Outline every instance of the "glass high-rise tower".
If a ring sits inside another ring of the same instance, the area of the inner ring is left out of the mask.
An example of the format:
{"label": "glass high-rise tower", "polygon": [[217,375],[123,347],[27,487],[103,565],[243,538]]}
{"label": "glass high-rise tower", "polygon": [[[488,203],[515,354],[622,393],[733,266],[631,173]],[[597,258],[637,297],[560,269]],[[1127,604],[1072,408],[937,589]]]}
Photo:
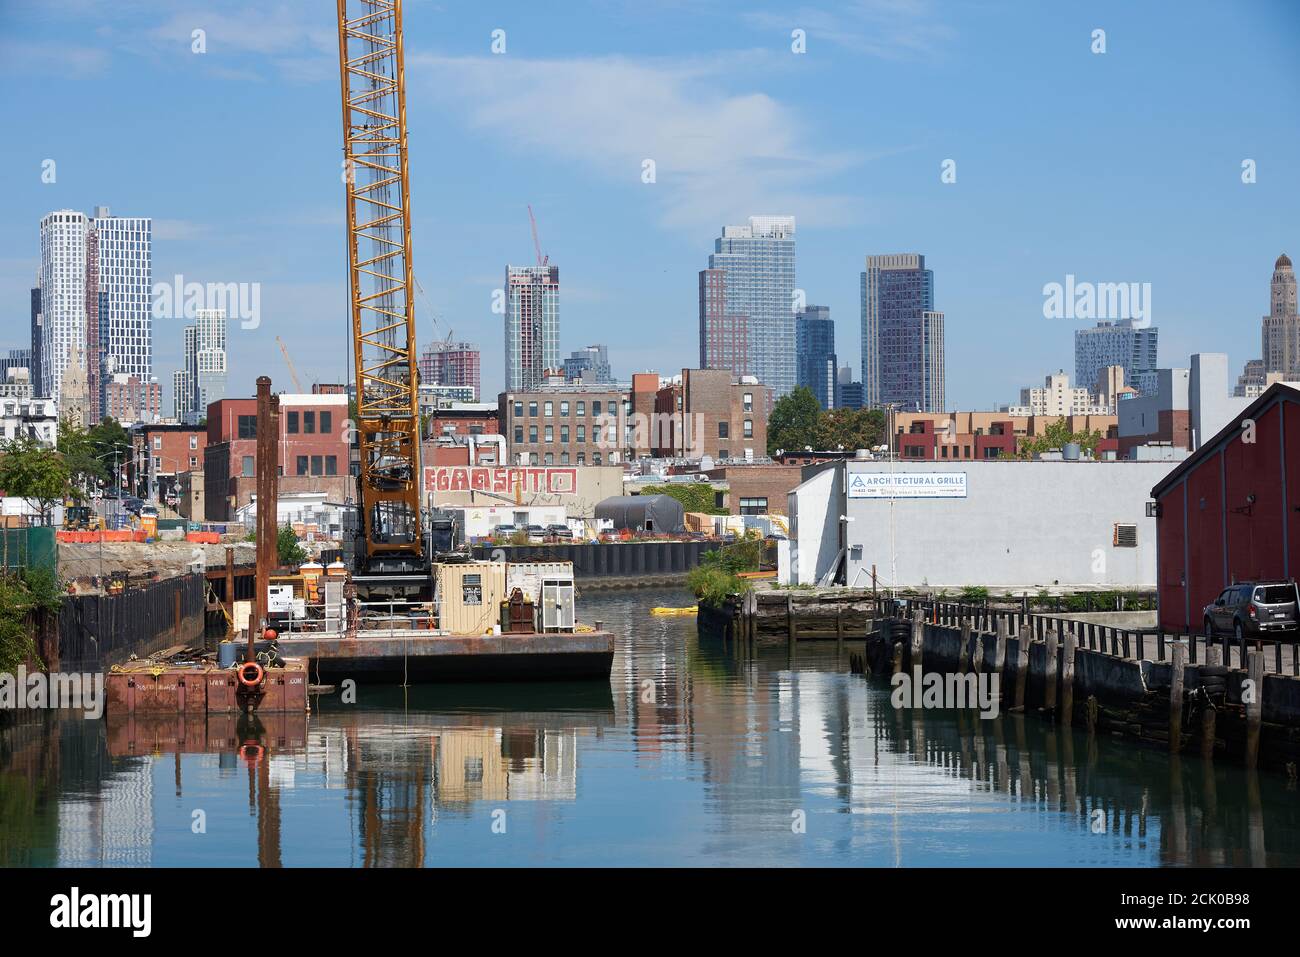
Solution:
{"label": "glass high-rise tower", "polygon": [[541,385],[548,370],[561,368],[559,354],[559,283],[557,266],[543,265],[521,267],[507,266],[505,288],[505,391],[530,391]]}
{"label": "glass high-rise tower", "polygon": [[773,400],[791,391],[797,383],[795,309],[795,219],[789,216],[752,216],[747,225],[724,226],[706,269],[700,273],[699,323],[701,367],[751,375],[769,387]]}
{"label": "glass high-rise tower", "polygon": [[808,305],[796,315],[796,347],[797,385],[811,389],[824,410],[835,406],[837,368],[834,325],[830,317],[829,306]]}
{"label": "glass high-rise tower", "polygon": [[861,279],[862,381],[864,406],[875,407],[893,404],[906,411],[943,411],[946,403],[946,361],[944,347],[944,314],[934,309],[934,272],[926,268],[923,254],[867,255]]}
{"label": "glass high-rise tower", "polygon": [[1157,363],[1158,331],[1156,327],[1137,327],[1130,318],[1116,322],[1102,321],[1094,327],[1075,330],[1075,385],[1096,393],[1099,375],[1109,366],[1123,366],[1125,381],[1144,395],[1154,391]]}

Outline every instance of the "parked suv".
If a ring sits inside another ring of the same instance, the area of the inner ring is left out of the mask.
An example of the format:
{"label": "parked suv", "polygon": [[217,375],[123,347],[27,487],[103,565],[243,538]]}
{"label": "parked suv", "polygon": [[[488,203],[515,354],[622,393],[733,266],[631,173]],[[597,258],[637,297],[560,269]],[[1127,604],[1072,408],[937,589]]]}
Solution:
{"label": "parked suv", "polygon": [[1240,583],[1225,589],[1212,604],[1204,608],[1204,627],[1206,636],[1232,635],[1236,640],[1274,636],[1295,639],[1299,628],[1300,597],[1295,581],[1273,581]]}

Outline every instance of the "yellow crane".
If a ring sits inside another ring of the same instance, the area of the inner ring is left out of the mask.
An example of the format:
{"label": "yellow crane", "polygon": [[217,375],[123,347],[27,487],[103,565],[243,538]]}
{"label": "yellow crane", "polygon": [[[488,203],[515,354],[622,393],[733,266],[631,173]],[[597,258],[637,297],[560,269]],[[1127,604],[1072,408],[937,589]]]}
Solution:
{"label": "yellow crane", "polygon": [[364,568],[375,573],[413,571],[425,565],[421,519],[418,390],[410,226],[410,209],[401,0],[337,0],[344,146],[343,175],[346,191],[351,331],[356,393],[356,428],[360,459],[359,496]]}

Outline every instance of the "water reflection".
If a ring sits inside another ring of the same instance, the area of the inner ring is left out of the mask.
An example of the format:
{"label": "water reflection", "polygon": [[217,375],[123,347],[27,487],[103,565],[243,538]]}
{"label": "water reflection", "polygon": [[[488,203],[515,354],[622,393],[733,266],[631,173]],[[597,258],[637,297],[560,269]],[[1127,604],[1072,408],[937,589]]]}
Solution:
{"label": "water reflection", "polygon": [[678,594],[636,592],[588,597],[585,605],[623,637],[610,684],[363,688],[355,707],[325,698],[311,715],[146,719],[114,716],[100,723],[60,714],[27,715],[0,731],[0,862],[6,866],[49,865],[424,866],[434,864],[862,864],[1275,865],[1300,863],[1294,782],[1054,726],[1023,715],[981,721],[974,713],[897,711],[889,705],[887,684],[847,674],[851,643],[764,647],[751,659],[720,642],[698,640],[691,620],[648,618],[646,606],[681,602]]}

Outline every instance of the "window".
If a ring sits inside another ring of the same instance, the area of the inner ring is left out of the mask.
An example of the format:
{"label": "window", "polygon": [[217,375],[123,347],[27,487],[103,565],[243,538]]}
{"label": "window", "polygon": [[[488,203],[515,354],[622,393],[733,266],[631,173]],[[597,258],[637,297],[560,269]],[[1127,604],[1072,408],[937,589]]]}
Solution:
{"label": "window", "polygon": [[323,410],[319,414],[319,430],[320,434],[330,434],[332,427],[332,412]]}
{"label": "window", "polygon": [[296,457],[296,475],[303,476],[309,474],[309,457],[304,455],[300,455]]}
{"label": "window", "polygon": [[585,417],[586,413],[586,401],[576,401],[576,411],[575,413],[577,417]]}
{"label": "window", "polygon": [[154,456],[152,462],[153,460],[153,467],[154,471],[159,471],[161,468],[161,458]]}
{"label": "window", "polygon": [[162,449],[162,440],[161,436],[155,436],[153,439],[153,449],[157,451]]}
{"label": "window", "polygon": [[189,438],[189,448],[192,450],[196,450],[198,446],[198,435],[190,435]]}
{"label": "window", "polygon": [[578,465],[586,465],[586,456],[585,452],[577,452],[576,463]]}
{"label": "window", "polygon": [[1116,547],[1136,547],[1138,543],[1137,540],[1137,524],[1116,523],[1114,526],[1114,534],[1113,545]]}
{"label": "window", "polygon": [[570,464],[570,458],[569,453],[566,451],[561,453],[560,460],[560,465],[566,465]]}
{"label": "window", "polygon": [[299,414],[297,411],[288,411],[286,420],[287,424],[286,428],[287,434],[298,434],[300,429]]}
{"label": "window", "polygon": [[517,444],[522,444],[524,440],[524,428],[520,425],[516,425],[514,428],[514,442]]}
{"label": "window", "polygon": [[538,405],[537,401],[530,401],[528,404],[528,415],[531,417],[536,417],[538,413]]}
{"label": "window", "polygon": [[724,448],[720,448],[718,452],[718,459],[725,459],[729,458],[729,454],[728,449]]}
{"label": "window", "polygon": [[611,416],[617,416],[617,404],[615,400],[610,400],[608,403],[608,414]]}
{"label": "window", "polygon": [[567,424],[560,427],[560,442],[566,444],[570,441],[570,428]]}
{"label": "window", "polygon": [[514,416],[518,418],[523,416],[523,401],[514,401]]}
{"label": "window", "polygon": [[753,438],[753,421],[747,418],[743,423],[743,438]]}
{"label": "window", "polygon": [[543,417],[553,417],[553,403],[550,401],[545,401],[543,408]]}
{"label": "window", "polygon": [[593,465],[602,465],[602,457],[600,451],[593,452]]}
{"label": "window", "polygon": [[753,393],[743,393],[743,411],[748,412],[753,412]]}
{"label": "window", "polygon": [[311,474],[314,476],[319,476],[323,474],[323,461],[322,456],[314,455],[311,458]]}
{"label": "window", "polygon": [[303,425],[303,432],[306,434],[314,434],[316,430],[315,411],[305,411],[302,413]]}
{"label": "window", "polygon": [[534,424],[529,426],[529,444],[536,444],[538,440],[538,426]]}
{"label": "window", "polygon": [[544,439],[546,443],[552,443],[554,440],[554,427],[546,424],[544,432]]}
{"label": "window", "polygon": [[546,452],[544,458],[544,465],[549,466],[554,465],[554,452]]}
{"label": "window", "polygon": [[331,455],[326,457],[325,462],[325,474],[328,476],[333,476],[337,475],[337,456]]}
{"label": "window", "polygon": [[189,468],[194,469],[198,467],[198,458],[192,455],[189,459]]}
{"label": "window", "polygon": [[586,443],[586,429],[585,425],[578,425],[576,428],[576,441],[580,444]]}
{"label": "window", "polygon": [[529,464],[533,466],[538,465],[538,453],[533,452],[529,454]]}
{"label": "window", "polygon": [[729,423],[724,421],[718,421],[718,438],[729,438]]}
{"label": "window", "polygon": [[254,476],[254,456],[242,456],[242,477],[250,477]]}
{"label": "window", "polygon": [[256,439],[256,416],[252,415],[239,415],[237,418],[237,435],[238,439]]}
{"label": "window", "polygon": [[739,506],[741,515],[757,515],[766,513],[768,501],[766,497],[741,497]]}
{"label": "window", "polygon": [[560,417],[568,417],[570,413],[570,403],[566,400],[559,402],[560,408]]}

